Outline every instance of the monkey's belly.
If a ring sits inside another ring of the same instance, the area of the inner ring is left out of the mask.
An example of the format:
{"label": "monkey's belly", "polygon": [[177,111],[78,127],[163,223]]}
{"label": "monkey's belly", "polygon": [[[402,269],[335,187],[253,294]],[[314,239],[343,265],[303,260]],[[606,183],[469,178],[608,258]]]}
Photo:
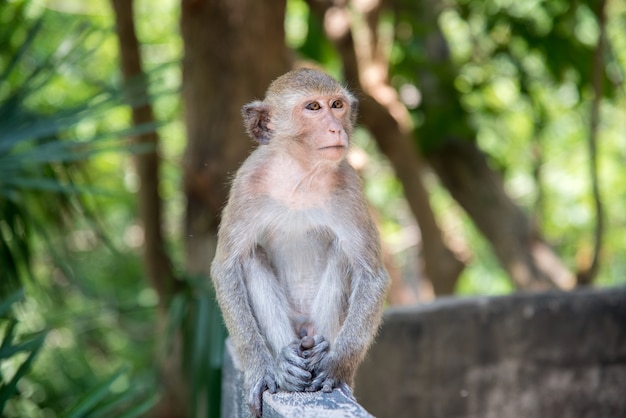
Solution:
{"label": "monkey's belly", "polygon": [[294,310],[304,315],[310,314],[310,305],[317,295],[320,279],[324,271],[326,251],[319,251],[310,241],[303,239],[301,240],[291,240],[280,246],[271,252],[272,263],[275,267],[278,280]]}
{"label": "monkey's belly", "polygon": [[294,327],[301,328],[298,324],[311,323],[312,307],[320,289],[320,285],[326,269],[330,248],[335,236],[328,228],[310,227],[293,231],[293,229],[274,236],[266,242],[264,246],[280,286],[290,306],[292,314],[292,320]]}

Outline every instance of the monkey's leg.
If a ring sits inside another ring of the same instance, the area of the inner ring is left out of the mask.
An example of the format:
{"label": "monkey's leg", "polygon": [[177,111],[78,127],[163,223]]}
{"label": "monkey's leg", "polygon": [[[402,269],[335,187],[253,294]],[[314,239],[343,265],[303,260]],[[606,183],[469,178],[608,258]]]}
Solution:
{"label": "monkey's leg", "polygon": [[302,355],[307,359],[308,369],[313,375],[313,380],[307,387],[307,391],[316,391],[324,388],[323,384],[326,380],[326,370],[329,366],[328,358],[333,349],[332,344],[339,333],[347,310],[349,290],[349,268],[345,256],[338,246],[334,241],[329,248],[327,255],[326,267],[322,274],[317,294],[313,302],[311,315],[316,333],[314,337],[314,344],[311,349],[303,351]]}
{"label": "monkey's leg", "polygon": [[349,297],[347,302],[346,310],[341,313],[344,320],[340,330],[335,339],[331,343],[331,348],[320,365],[311,385],[314,390],[329,392],[334,388],[338,388],[350,395],[349,389],[353,382],[355,372],[358,365],[362,360],[368,347],[372,341],[380,321],[383,302],[388,280],[387,274],[383,269],[372,266],[353,264],[351,273]]}
{"label": "monkey's leg", "polygon": [[211,272],[221,310],[231,338],[243,367],[245,388],[248,392],[248,401],[250,408],[255,416],[260,416],[262,411],[262,392],[267,389],[275,393],[277,389],[275,375],[274,358],[256,319],[250,301],[248,288],[246,284],[247,277],[250,273],[250,257],[242,259],[227,263],[220,259],[213,262]]}
{"label": "monkey's leg", "polygon": [[290,306],[284,291],[274,274],[262,249],[260,248],[255,251],[257,256],[252,259],[248,264],[246,273],[248,290],[254,315],[265,338],[275,357],[275,377],[279,388],[288,391],[303,391],[311,380],[311,373],[306,370],[306,362],[299,354],[300,341],[296,337],[289,316]]}

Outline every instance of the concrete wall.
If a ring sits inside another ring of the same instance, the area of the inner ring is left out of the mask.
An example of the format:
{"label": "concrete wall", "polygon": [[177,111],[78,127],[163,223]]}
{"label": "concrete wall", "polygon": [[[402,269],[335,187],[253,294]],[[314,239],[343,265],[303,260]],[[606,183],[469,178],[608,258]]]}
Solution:
{"label": "concrete wall", "polygon": [[391,309],[386,313],[380,334],[357,375],[356,399],[370,412],[380,418],[462,418],[521,418],[532,417],[577,418],[626,417],[626,288],[543,294],[523,294],[493,298],[452,298],[409,309]]}

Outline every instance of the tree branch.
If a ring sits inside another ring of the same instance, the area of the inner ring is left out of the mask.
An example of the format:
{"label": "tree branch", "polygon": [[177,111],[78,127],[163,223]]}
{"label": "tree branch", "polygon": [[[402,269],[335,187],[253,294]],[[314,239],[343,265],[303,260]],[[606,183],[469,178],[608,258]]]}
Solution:
{"label": "tree branch", "polygon": [[[159,296],[159,306],[165,311],[173,294],[179,286],[181,282],[175,279],[171,262],[165,249],[165,245],[162,229],[162,217],[161,213],[162,203],[158,193],[159,183],[159,168],[160,162],[158,152],[159,139],[155,130],[134,137],[133,141],[138,144],[149,145],[153,148],[150,151],[136,155],[135,160],[137,173],[140,180],[140,187],[138,192],[139,208],[139,215],[144,231],[144,265],[146,273]],[[116,27],[120,48],[121,66],[126,94],[141,98],[142,104],[132,108],[132,119],[135,126],[153,123],[154,119],[152,108],[148,100],[149,95],[146,78],[142,68],[139,46],[135,31],[132,0],[111,0],[116,20]]]}
{"label": "tree branch", "polygon": [[604,220],[603,205],[600,190],[598,174],[598,163],[597,148],[598,134],[600,122],[600,108],[603,90],[604,70],[604,54],[606,42],[606,15],[605,0],[599,0],[597,13],[598,23],[600,30],[598,42],[594,52],[594,57],[592,65],[592,85],[594,96],[591,105],[590,128],[588,139],[589,161],[589,172],[591,180],[592,190],[596,220],[594,239],[593,257],[589,266],[580,270],[577,274],[577,285],[581,286],[591,284],[594,280],[598,273],[604,233]]}

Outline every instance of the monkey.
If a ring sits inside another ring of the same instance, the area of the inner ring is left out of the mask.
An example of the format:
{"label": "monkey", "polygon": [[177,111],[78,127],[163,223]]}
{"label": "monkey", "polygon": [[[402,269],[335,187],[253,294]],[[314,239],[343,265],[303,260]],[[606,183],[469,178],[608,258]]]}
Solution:
{"label": "monkey", "polygon": [[244,385],[252,415],[262,416],[262,393],[280,390],[292,392],[341,390],[351,398],[354,375],[378,329],[389,280],[382,259],[378,232],[369,214],[359,176],[346,160],[357,115],[358,103],[356,97],[334,79],[322,71],[305,68],[288,72],[270,83],[263,101],[257,100],[243,106],[242,113],[246,131],[258,145],[239,168],[232,182],[228,201],[222,213],[215,256],[211,266],[211,275],[226,326],[243,369]]}

